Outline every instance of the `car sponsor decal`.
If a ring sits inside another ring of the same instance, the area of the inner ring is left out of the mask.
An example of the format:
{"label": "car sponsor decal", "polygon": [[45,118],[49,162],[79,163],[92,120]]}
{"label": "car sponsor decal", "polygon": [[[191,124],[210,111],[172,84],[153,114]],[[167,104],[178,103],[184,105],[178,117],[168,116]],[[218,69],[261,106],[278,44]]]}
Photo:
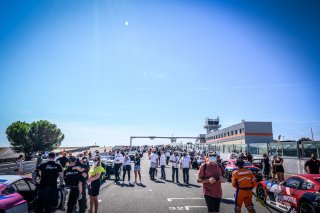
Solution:
{"label": "car sponsor decal", "polygon": [[282,201],[292,203],[296,205],[297,203],[297,202],[296,198],[291,196],[283,195],[281,198]]}
{"label": "car sponsor decal", "polygon": [[290,188],[286,187],[286,191],[287,195],[291,195]]}
{"label": "car sponsor decal", "polygon": [[0,178],[0,183],[3,183],[8,181],[9,180],[1,179]]}
{"label": "car sponsor decal", "polygon": [[6,196],[0,195],[0,200],[3,200],[14,197],[15,196]]}

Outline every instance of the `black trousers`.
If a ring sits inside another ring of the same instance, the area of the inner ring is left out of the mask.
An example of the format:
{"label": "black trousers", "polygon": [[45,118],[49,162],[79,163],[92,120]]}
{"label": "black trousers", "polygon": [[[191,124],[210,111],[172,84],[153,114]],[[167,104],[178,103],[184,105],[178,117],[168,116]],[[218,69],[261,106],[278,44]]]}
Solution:
{"label": "black trousers", "polygon": [[183,179],[185,184],[188,184],[189,182],[189,168],[183,168]]}
{"label": "black trousers", "polygon": [[79,213],[85,213],[87,208],[87,204],[86,189],[86,185],[87,184],[83,183],[82,188],[82,196],[81,200],[78,201],[79,207]]}
{"label": "black trousers", "polygon": [[166,165],[170,164],[169,163],[170,156],[169,158],[167,155],[166,160]]}
{"label": "black trousers", "polygon": [[130,179],[131,167],[130,165],[126,165],[124,166],[123,167],[123,182],[125,179],[126,173],[128,173],[128,180],[130,183]]}
{"label": "black trousers", "polygon": [[35,213],[49,213],[53,212],[56,208],[58,199],[58,191],[56,187],[52,187],[46,186],[48,187],[40,187],[38,191],[38,199],[35,210]]}
{"label": "black trousers", "polygon": [[67,213],[72,213],[74,208],[77,203],[77,200],[79,196],[79,188],[77,187],[71,187],[70,189],[69,200],[68,198],[67,209]]}
{"label": "black trousers", "polygon": [[174,176],[176,176],[176,182],[179,183],[178,172],[179,174],[178,168],[176,168],[172,167],[172,181],[174,184]]}
{"label": "black trousers", "polygon": [[166,179],[165,169],[165,165],[161,165],[161,178]]}
{"label": "black trousers", "polygon": [[120,163],[115,163],[115,180],[116,182],[120,180],[119,172],[119,168],[120,169],[122,164]]}

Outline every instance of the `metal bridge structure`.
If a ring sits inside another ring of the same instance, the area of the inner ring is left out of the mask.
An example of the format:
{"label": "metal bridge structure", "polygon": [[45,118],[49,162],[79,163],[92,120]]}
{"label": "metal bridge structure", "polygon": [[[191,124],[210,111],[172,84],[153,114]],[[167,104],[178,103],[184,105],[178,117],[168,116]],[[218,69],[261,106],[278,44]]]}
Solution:
{"label": "metal bridge structure", "polygon": [[172,144],[173,143],[176,142],[177,139],[201,139],[201,137],[187,137],[181,136],[183,137],[171,136],[166,136],[168,137],[164,136],[165,137],[159,136],[161,137],[157,136],[131,136],[130,139],[130,148],[132,145],[132,140],[135,139],[147,139],[149,138],[150,140],[159,139],[170,139]]}

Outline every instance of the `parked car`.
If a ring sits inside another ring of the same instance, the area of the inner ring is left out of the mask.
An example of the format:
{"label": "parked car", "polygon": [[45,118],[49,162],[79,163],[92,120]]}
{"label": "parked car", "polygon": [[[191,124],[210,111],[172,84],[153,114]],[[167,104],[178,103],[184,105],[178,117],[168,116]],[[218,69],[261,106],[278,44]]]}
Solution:
{"label": "parked car", "polygon": [[264,160],[263,158],[259,158],[257,159],[253,159],[252,162],[253,165],[261,169],[262,169],[262,164]]}
{"label": "parked car", "polygon": [[114,175],[115,174],[114,163],[114,156],[106,155],[102,154],[100,155],[101,159],[101,163],[104,168],[107,171],[103,174],[102,178],[105,179],[110,179],[111,175]]}
{"label": "parked car", "polygon": [[320,212],[320,174],[305,174],[303,175],[295,175],[288,178],[284,182],[278,183],[272,182],[267,180],[259,182],[256,189],[257,196],[261,201],[274,208],[280,211],[285,212],[310,213]]}
{"label": "parked car", "polygon": [[[238,170],[238,167],[235,165],[236,159],[229,159],[231,160],[223,161],[222,163],[225,169],[225,178],[229,181],[231,181],[232,175],[232,173],[236,170]],[[261,169],[253,165],[252,164],[251,162],[244,160],[245,165],[243,166],[246,168],[250,170],[255,176],[258,182],[262,180],[263,178]]]}
{"label": "parked car", "polygon": [[[15,175],[2,175],[0,178],[0,212],[12,213],[17,212],[32,212],[35,208],[37,200],[36,189],[35,185],[30,177]],[[64,210],[64,202],[65,196],[61,194],[61,189],[59,192],[59,198],[57,206],[57,209]]]}

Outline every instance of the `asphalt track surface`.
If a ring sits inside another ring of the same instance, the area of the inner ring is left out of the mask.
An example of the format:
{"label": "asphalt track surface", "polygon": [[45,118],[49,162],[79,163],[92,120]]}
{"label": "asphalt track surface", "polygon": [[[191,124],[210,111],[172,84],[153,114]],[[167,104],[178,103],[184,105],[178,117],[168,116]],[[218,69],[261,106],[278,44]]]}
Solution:
{"label": "asphalt track surface", "polygon": [[[203,213],[207,212],[205,201],[203,197],[201,185],[196,183],[196,180],[198,172],[197,170],[190,170],[190,186],[180,185],[171,182],[171,170],[170,163],[166,169],[166,173],[168,181],[164,181],[160,180],[160,168],[158,168],[158,174],[157,181],[151,181],[148,174],[150,162],[145,155],[141,162],[142,174],[142,180],[143,186],[136,185],[132,186],[128,185],[127,176],[124,184],[117,185],[112,180],[108,180],[104,185],[98,198],[99,202],[99,212],[107,213],[120,213],[124,212],[141,213],[151,213],[155,212],[164,213],[184,212],[197,213]],[[234,212],[234,189],[231,185],[231,183],[223,183],[223,195],[220,212],[229,213]],[[253,199],[255,207],[257,213],[269,213],[263,206]],[[183,182],[182,177],[182,173],[181,169],[179,175],[180,183]],[[132,170],[131,173],[131,182],[134,182],[134,175]],[[243,205],[242,212],[247,212]],[[273,213],[278,211],[272,210]]]}

